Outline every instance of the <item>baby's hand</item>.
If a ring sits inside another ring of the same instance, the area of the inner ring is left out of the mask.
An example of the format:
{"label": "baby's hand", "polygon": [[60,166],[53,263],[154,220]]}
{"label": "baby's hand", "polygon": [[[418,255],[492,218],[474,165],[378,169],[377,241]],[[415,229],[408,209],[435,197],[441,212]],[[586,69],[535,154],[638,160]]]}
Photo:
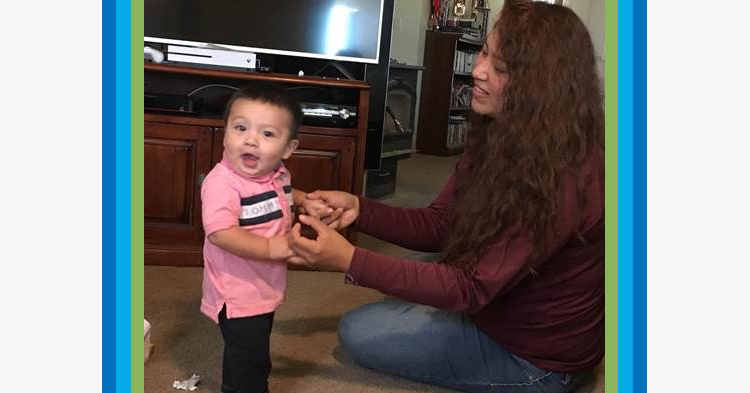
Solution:
{"label": "baby's hand", "polygon": [[290,248],[288,239],[287,235],[278,235],[268,239],[269,255],[269,259],[274,260],[285,260],[290,257],[295,255]]}
{"label": "baby's hand", "polygon": [[328,205],[325,201],[321,199],[313,200],[305,198],[303,202],[301,207],[302,209],[301,213],[313,216],[321,220],[331,215],[334,211],[334,209]]}
{"label": "baby's hand", "polygon": [[333,213],[326,218],[320,220],[325,224],[334,229],[339,230],[347,227],[353,223],[359,215],[359,200],[355,195],[340,191],[321,191],[319,190],[314,192],[305,194],[305,198],[311,200],[319,200],[324,201],[328,207],[334,209]]}

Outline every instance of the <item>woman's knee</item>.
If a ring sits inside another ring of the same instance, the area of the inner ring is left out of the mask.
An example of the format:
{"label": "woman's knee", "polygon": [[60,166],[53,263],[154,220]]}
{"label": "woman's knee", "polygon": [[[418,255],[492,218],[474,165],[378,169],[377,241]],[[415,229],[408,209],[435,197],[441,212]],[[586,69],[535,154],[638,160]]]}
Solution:
{"label": "woman's knee", "polygon": [[346,353],[357,363],[361,365],[367,356],[366,355],[369,351],[369,347],[368,343],[373,337],[370,329],[367,322],[373,318],[372,313],[374,312],[369,304],[348,312],[342,317],[339,323],[338,336],[340,344]]}
{"label": "woman's knee", "polygon": [[346,353],[359,365],[369,368],[379,368],[381,362],[389,358],[389,348],[394,348],[392,340],[397,338],[398,334],[394,331],[397,325],[394,316],[400,312],[396,311],[403,305],[397,303],[385,301],[364,305],[345,314],[340,321],[338,335],[340,344]]}
{"label": "woman's knee", "polygon": [[350,344],[357,345],[354,343],[357,339],[358,335],[358,328],[361,323],[358,314],[359,309],[350,311],[343,315],[339,323],[338,330],[339,343],[347,350]]}

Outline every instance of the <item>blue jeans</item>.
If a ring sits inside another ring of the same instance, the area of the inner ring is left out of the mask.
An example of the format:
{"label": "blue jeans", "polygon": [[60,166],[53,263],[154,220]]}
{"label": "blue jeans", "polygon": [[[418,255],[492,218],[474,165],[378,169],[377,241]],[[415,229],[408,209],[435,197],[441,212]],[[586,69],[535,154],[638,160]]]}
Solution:
{"label": "blue jeans", "polygon": [[463,315],[426,306],[391,299],[359,307],[343,316],[339,326],[339,341],[346,353],[360,366],[432,385],[450,388],[465,392],[484,392],[562,393],[572,391],[589,373],[570,374],[547,371],[537,367],[506,350],[479,330],[469,319]]}

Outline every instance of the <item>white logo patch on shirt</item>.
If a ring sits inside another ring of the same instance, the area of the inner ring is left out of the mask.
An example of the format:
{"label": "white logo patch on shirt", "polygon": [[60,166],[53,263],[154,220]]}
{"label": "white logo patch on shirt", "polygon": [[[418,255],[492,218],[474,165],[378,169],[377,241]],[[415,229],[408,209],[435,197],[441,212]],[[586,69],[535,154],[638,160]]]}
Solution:
{"label": "white logo patch on shirt", "polygon": [[[279,200],[279,195],[274,191],[270,191],[248,197],[241,198],[241,206],[239,220],[239,225],[244,226],[255,225],[282,218],[283,216],[282,207]],[[291,186],[283,186],[286,198],[291,209],[293,203]]]}

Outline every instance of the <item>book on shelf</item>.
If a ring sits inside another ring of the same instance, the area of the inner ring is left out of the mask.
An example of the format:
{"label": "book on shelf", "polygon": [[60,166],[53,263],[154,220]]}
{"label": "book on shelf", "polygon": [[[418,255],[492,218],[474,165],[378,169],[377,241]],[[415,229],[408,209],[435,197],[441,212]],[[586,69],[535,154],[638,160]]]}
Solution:
{"label": "book on shelf", "polygon": [[469,84],[461,81],[454,81],[454,83],[451,92],[451,107],[455,108],[460,107],[468,107],[471,102],[472,91],[473,87]]}
{"label": "book on shelf", "polygon": [[[461,118],[455,122],[451,121],[448,126],[447,141],[447,146],[457,146],[462,145],[465,141],[467,133],[470,127],[470,123],[465,120],[462,116],[456,116]],[[452,119],[454,116],[451,116]]]}
{"label": "book on shelf", "polygon": [[453,69],[454,73],[465,73],[470,74],[472,71],[476,56],[477,52],[458,50],[454,51],[454,62]]}

